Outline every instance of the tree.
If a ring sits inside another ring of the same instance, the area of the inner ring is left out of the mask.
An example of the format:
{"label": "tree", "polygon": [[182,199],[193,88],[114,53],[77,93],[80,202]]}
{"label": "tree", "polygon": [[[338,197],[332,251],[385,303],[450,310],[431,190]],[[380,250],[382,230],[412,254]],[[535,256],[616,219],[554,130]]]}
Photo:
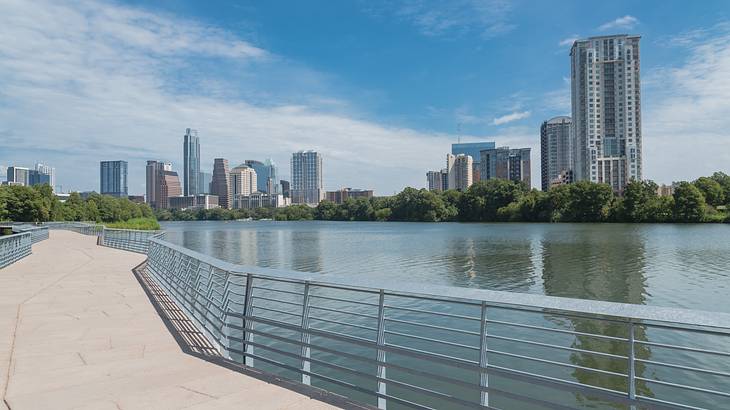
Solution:
{"label": "tree", "polygon": [[526,184],[502,179],[492,179],[485,181],[480,181],[470,186],[461,196],[459,204],[459,219],[463,221],[494,221],[499,219],[497,213],[499,209],[508,205],[513,202],[518,201],[527,190]]}
{"label": "tree", "polygon": [[699,188],[692,184],[683,181],[679,183],[675,189],[673,196],[674,200],[674,220],[677,222],[700,222],[705,219],[706,207],[705,199]]}
{"label": "tree", "polygon": [[418,189],[407,187],[393,198],[391,209],[391,220],[402,221],[413,221],[436,222],[449,219],[451,217],[441,197],[433,192],[423,189]]}
{"label": "tree", "polygon": [[318,220],[336,220],[339,212],[337,204],[331,201],[323,200],[316,206],[314,214],[314,218]]}
{"label": "tree", "polygon": [[720,184],[723,190],[723,194],[725,199],[726,204],[730,205],[730,176],[722,172],[715,172],[711,178]]}
{"label": "tree", "polygon": [[641,181],[633,180],[625,187],[621,210],[619,212],[619,219],[623,221],[632,222],[648,222],[654,220],[654,215],[658,205],[657,184],[651,181]]}
{"label": "tree", "polygon": [[706,201],[709,205],[716,206],[723,205],[725,202],[725,193],[721,184],[713,178],[707,177],[701,177],[692,183],[702,192],[702,193]]}
{"label": "tree", "polygon": [[594,183],[586,181],[580,181],[575,183],[567,185],[568,200],[561,213],[561,221],[578,222],[602,222],[607,220],[611,204],[614,197],[613,191],[609,185],[605,184]]}

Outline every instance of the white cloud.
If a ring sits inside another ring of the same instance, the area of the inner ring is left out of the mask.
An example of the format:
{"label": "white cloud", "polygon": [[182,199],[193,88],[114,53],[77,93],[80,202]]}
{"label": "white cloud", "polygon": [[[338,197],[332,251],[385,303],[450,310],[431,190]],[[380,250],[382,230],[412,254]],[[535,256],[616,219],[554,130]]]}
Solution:
{"label": "white cloud", "polygon": [[429,36],[439,36],[455,34],[464,34],[468,32],[474,32],[485,38],[490,38],[510,31],[515,27],[508,19],[512,6],[512,0],[454,0],[446,2],[435,2],[420,0],[410,0],[399,6],[395,14],[412,24],[423,34]]}
{"label": "white cloud", "polygon": [[569,46],[572,46],[574,42],[580,38],[580,36],[576,34],[573,35],[562,40],[557,44],[561,47]]}
{"label": "white cloud", "polygon": [[616,29],[632,29],[640,22],[635,16],[628,15],[621,17],[617,18],[614,20],[603,24],[597,29],[600,31],[604,31]]}
{"label": "white cloud", "polygon": [[[306,83],[319,81],[319,74],[299,70],[294,77],[280,58],[217,28],[111,3],[96,2],[4,0],[0,21],[0,127],[0,163],[32,163],[39,158],[54,165],[64,189],[98,189],[98,160],[123,158],[130,162],[130,192],[137,194],[144,191],[144,161],[148,159],[171,160],[180,171],[182,136],[186,126],[199,129],[205,168],[211,166],[213,157],[227,157],[232,164],[251,158],[273,157],[281,166],[281,175],[288,175],[289,153],[301,149],[318,149],[324,156],[326,189],[346,185],[373,189],[388,194],[406,185],[423,186],[424,172],[439,161],[453,137],[436,133],[424,133],[363,120],[339,110],[346,103],[333,96],[309,94],[281,97],[264,88],[252,98],[240,97],[225,74],[217,76],[204,70],[206,59],[222,59],[233,65],[230,72],[247,85],[262,79],[274,83],[301,76]],[[265,64],[266,77],[255,77],[257,64]]]}
{"label": "white cloud", "polygon": [[493,124],[496,125],[500,125],[527,118],[530,116],[531,112],[529,111],[522,111],[520,112],[515,112],[495,118],[494,117]]}
{"label": "white cloud", "polygon": [[644,139],[645,177],[663,182],[675,180],[688,180],[720,170],[730,172],[730,151],[727,144],[730,139],[730,44],[730,25],[722,24],[700,34],[695,30],[691,36],[681,35],[683,41],[675,43],[679,55],[685,50],[689,55],[680,65],[658,68],[648,72],[644,79]]}

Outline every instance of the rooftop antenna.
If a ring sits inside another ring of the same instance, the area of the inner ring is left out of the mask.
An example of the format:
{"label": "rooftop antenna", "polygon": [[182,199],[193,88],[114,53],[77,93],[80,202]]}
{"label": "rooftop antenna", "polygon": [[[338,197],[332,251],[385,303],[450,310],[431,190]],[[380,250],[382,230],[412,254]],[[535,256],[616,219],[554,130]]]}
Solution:
{"label": "rooftop antenna", "polygon": [[460,145],[461,142],[461,131],[462,123],[457,123],[457,140]]}

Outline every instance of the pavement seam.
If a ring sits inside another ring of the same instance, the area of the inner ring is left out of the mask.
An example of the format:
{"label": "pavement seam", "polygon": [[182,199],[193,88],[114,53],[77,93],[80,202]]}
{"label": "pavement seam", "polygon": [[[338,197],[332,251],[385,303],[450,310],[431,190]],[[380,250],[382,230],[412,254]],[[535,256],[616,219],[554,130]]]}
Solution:
{"label": "pavement seam", "polygon": [[[15,348],[17,331],[20,323],[22,309],[23,305],[50,288],[54,286],[74,273],[79,269],[93,262],[92,257],[89,260],[73,268],[72,271],[66,274],[49,284],[40,289],[22,301],[17,305],[15,322],[11,341],[10,352],[7,364],[7,369],[5,381],[3,388],[3,402],[8,409],[12,410],[12,409],[7,399],[7,394],[11,380],[12,371],[10,370],[13,368],[15,359]],[[91,256],[81,250],[87,257]]]}

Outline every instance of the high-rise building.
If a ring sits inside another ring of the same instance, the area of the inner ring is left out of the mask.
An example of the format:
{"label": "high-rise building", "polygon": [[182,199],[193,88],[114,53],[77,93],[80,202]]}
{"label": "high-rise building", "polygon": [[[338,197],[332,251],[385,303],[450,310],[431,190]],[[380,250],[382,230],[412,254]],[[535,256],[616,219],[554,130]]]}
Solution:
{"label": "high-rise building", "polygon": [[517,182],[522,181],[529,187],[531,186],[531,171],[530,148],[511,149],[508,147],[500,147],[495,149],[483,150],[481,153],[480,176],[481,180],[498,179],[505,179]]}
{"label": "high-rise building", "polygon": [[428,190],[430,191],[437,192],[443,191],[446,184],[443,182],[444,177],[449,178],[441,171],[429,171],[426,173]]}
{"label": "high-rise building", "polygon": [[172,171],[172,164],[168,162],[157,161],[153,160],[148,160],[146,166],[146,202],[154,209],[158,209],[158,203],[161,180],[161,171]]}
{"label": "high-rise building", "polygon": [[255,169],[244,164],[241,164],[230,171],[229,181],[230,187],[230,191],[232,198],[238,195],[249,195],[252,193],[257,192],[257,174]]}
{"label": "high-rise building", "polygon": [[221,208],[231,209],[231,193],[229,169],[227,160],[222,158],[216,158],[214,161],[213,173],[211,185],[211,194],[218,196],[218,201]]}
{"label": "high-rise building", "polygon": [[[546,191],[550,188],[552,181],[558,179],[561,175],[565,175],[573,170],[572,161],[572,125],[571,118],[566,116],[558,116],[542,123],[540,132],[541,136],[541,190]],[[564,176],[561,180],[565,180]]]}
{"label": "high-rise building", "polygon": [[23,167],[11,166],[7,168],[7,178],[6,180],[8,184],[12,184],[26,186],[30,186],[30,169]]}
{"label": "high-rise building", "polygon": [[622,193],[627,183],[633,179],[642,180],[642,150],[639,36],[629,35],[597,36],[575,41],[571,50],[571,99],[574,140],[573,149],[574,175],[575,179],[609,184],[615,192]]}
{"label": "high-rise building", "polygon": [[212,181],[212,173],[204,172],[200,172],[198,179],[198,194],[210,194],[210,188]]}
{"label": "high-rise building", "polygon": [[322,158],[320,154],[315,151],[300,151],[293,154],[291,161],[291,191],[292,203],[297,204],[302,204],[317,205],[324,197],[322,170]]}
{"label": "high-rise building", "polygon": [[451,155],[452,160],[447,159],[447,164],[452,164],[448,175],[449,183],[449,189],[454,189],[463,191],[469,188],[473,182],[473,160],[470,155],[460,154],[455,156]]}
{"label": "high-rise building", "polygon": [[178,197],[182,195],[182,189],[177,172],[169,170],[161,170],[159,174],[159,189],[157,192],[156,204],[158,209],[170,209],[170,197]]}
{"label": "high-rise building", "polygon": [[463,154],[471,156],[473,161],[473,178],[475,182],[480,179],[479,175],[480,171],[480,153],[482,150],[493,149],[495,148],[495,142],[484,141],[485,142],[456,143],[451,145],[451,154],[457,156],[455,155]]}
{"label": "high-rise building", "polygon": [[278,191],[277,180],[277,165],[270,159],[268,159],[264,162],[256,160],[248,160],[244,161],[244,164],[254,169],[257,175],[257,185],[254,191],[258,190],[260,192],[271,193],[275,193]]}
{"label": "high-rise building", "polygon": [[35,170],[39,173],[39,177],[40,183],[45,183],[51,186],[55,193],[56,187],[55,172],[55,168],[45,164],[41,163],[36,163]]}
{"label": "high-rise building", "polygon": [[187,128],[184,136],[183,153],[183,163],[184,195],[189,196],[198,194],[198,189],[199,185],[198,180],[200,172],[200,148],[197,130]]}
{"label": "high-rise building", "polygon": [[125,198],[128,196],[128,185],[127,181],[128,169],[128,163],[125,161],[120,160],[116,161],[100,161],[100,193],[103,195],[107,195]]}
{"label": "high-rise building", "polygon": [[284,198],[289,198],[291,197],[290,186],[290,182],[285,180],[280,180],[281,192],[283,194]]}

